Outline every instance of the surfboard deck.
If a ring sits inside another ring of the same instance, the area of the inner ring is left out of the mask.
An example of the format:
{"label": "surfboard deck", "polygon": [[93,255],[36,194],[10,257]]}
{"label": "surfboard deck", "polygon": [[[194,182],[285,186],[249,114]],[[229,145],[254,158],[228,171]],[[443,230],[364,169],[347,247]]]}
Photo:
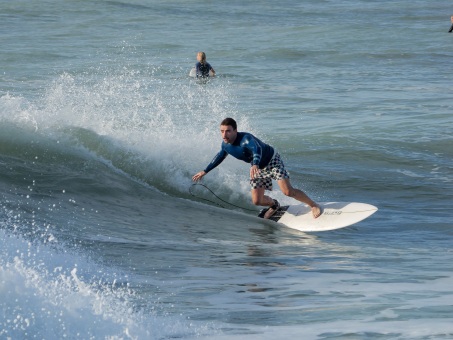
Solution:
{"label": "surfboard deck", "polygon": [[[322,209],[322,215],[315,219],[312,214],[310,207],[304,204],[296,205],[283,206],[269,219],[284,225],[290,228],[306,232],[327,231],[346,227],[359,222],[370,216],[376,212],[378,208],[372,205],[364,203],[348,202],[324,202],[318,203]],[[268,208],[260,212],[259,217],[263,217]]]}

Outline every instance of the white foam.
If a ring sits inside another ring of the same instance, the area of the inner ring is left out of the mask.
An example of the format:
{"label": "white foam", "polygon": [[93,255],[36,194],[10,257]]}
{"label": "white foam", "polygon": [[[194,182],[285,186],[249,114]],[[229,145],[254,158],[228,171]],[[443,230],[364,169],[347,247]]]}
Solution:
{"label": "white foam", "polygon": [[[226,117],[231,116],[237,119],[241,130],[249,130],[250,126],[247,119],[243,117],[236,117],[237,112],[231,105],[232,87],[227,81],[210,84],[206,86],[183,82],[179,79],[164,79],[154,76],[154,69],[147,70],[141,74],[126,68],[119,70],[97,70],[91,74],[76,75],[63,73],[44,89],[41,96],[32,100],[6,94],[0,98],[0,119],[57,140],[69,140],[73,147],[82,146],[127,173],[131,173],[147,183],[156,180],[163,181],[169,186],[186,193],[193,174],[205,168],[219,150],[221,141],[219,130],[219,122]],[[232,192],[241,191],[243,195],[248,195],[248,169],[238,162],[227,159],[218,170],[212,172],[208,177],[210,181],[219,183]],[[117,154],[121,155],[123,165],[114,160]],[[82,133],[84,129],[91,133]]]}
{"label": "white foam", "polygon": [[[61,251],[29,241],[0,230],[0,247],[2,251],[0,259],[0,296],[2,308],[0,314],[0,338],[24,339],[31,335],[44,339],[61,338],[146,339],[163,338],[177,334],[196,334],[203,330],[204,325],[198,328],[194,322],[189,322],[180,317],[161,317],[138,310],[134,303],[138,298],[133,290],[126,283],[120,284],[107,269],[86,261],[82,256],[65,251]],[[88,273],[94,269],[97,273],[98,277]]]}

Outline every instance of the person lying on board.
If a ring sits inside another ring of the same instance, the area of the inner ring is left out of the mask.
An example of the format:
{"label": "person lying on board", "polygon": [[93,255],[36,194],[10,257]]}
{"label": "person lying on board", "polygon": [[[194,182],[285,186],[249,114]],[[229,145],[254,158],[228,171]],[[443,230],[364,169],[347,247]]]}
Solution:
{"label": "person lying on board", "polygon": [[212,67],[206,60],[206,54],[203,52],[198,52],[197,55],[197,62],[195,66],[196,70],[196,77],[199,78],[205,78],[209,77],[210,71],[212,72],[213,76],[215,76],[215,71]]}
{"label": "person lying on board", "polygon": [[192,181],[199,181],[210,171],[219,165],[226,157],[229,154],[238,159],[251,164],[250,173],[251,196],[253,204],[263,206],[270,206],[263,218],[269,218],[276,213],[280,206],[279,202],[264,194],[266,190],[272,190],[272,179],[276,180],[283,194],[306,204],[311,207],[313,217],[316,218],[321,215],[321,208],[302,191],[293,187],[290,182],[290,177],[278,152],[275,151],[273,147],[263,142],[248,132],[237,132],[237,122],[232,118],[225,118],[220,125],[220,130],[223,141],[220,150],[208,166],[203,170],[199,172],[192,177]]}

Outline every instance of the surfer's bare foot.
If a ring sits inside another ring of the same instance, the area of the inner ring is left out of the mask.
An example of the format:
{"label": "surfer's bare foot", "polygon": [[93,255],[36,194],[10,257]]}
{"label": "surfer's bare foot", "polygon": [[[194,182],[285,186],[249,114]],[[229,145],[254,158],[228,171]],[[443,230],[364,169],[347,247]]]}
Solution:
{"label": "surfer's bare foot", "polygon": [[314,218],[318,218],[322,213],[322,210],[320,206],[316,205],[311,207],[312,213]]}
{"label": "surfer's bare foot", "polygon": [[274,199],[274,203],[266,212],[263,217],[264,219],[268,219],[274,215],[278,210],[280,207],[280,205],[278,201]]}

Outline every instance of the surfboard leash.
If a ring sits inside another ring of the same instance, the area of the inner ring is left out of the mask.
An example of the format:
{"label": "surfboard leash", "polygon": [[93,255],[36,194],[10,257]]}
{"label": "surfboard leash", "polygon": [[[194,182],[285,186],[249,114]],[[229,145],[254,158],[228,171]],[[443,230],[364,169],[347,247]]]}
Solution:
{"label": "surfboard leash", "polygon": [[225,208],[225,207],[218,203],[212,200],[204,198],[200,196],[195,195],[192,191],[192,187],[197,186],[201,186],[208,190],[213,196],[224,203],[237,208],[249,211],[253,211],[256,212],[255,210],[242,207],[229,202],[224,200],[214,193],[210,188],[205,185],[201,183],[193,183],[189,188],[189,193],[194,197],[202,200],[207,201],[223,208]]}

